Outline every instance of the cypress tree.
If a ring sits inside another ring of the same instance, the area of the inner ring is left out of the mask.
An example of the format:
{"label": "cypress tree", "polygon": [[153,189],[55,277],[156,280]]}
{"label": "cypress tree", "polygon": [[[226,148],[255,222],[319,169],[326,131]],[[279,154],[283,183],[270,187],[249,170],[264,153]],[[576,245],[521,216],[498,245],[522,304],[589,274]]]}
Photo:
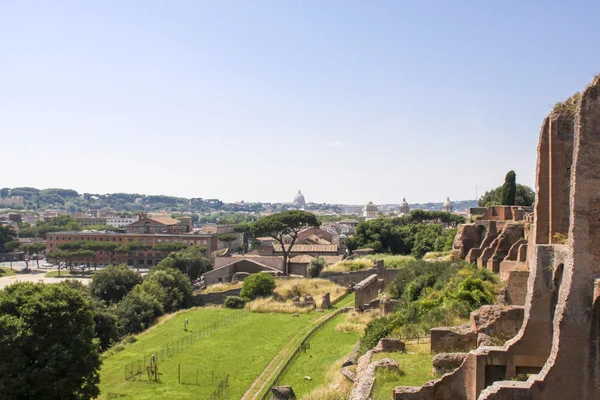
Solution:
{"label": "cypress tree", "polygon": [[516,205],[516,176],[515,172],[511,170],[506,174],[505,181],[502,187],[502,205]]}

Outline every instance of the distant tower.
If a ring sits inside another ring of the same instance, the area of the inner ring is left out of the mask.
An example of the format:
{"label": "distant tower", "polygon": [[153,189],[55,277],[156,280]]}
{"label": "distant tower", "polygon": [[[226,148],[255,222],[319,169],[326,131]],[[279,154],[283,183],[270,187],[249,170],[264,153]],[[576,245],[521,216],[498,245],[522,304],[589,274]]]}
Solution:
{"label": "distant tower", "polygon": [[362,215],[367,221],[370,220],[378,218],[378,209],[377,207],[374,203],[370,202],[368,204],[364,206],[362,211]]}
{"label": "distant tower", "polygon": [[451,213],[452,211],[453,213],[453,207],[451,202],[449,199],[449,197],[447,197],[447,199],[443,204],[443,211]]}
{"label": "distant tower", "polygon": [[399,213],[402,214],[406,214],[410,213],[410,210],[409,205],[406,201],[404,197],[402,201],[400,204],[399,209]]}
{"label": "distant tower", "polygon": [[304,207],[305,205],[305,198],[301,191],[299,190],[295,197],[293,202],[296,207],[299,208],[299,209]]}

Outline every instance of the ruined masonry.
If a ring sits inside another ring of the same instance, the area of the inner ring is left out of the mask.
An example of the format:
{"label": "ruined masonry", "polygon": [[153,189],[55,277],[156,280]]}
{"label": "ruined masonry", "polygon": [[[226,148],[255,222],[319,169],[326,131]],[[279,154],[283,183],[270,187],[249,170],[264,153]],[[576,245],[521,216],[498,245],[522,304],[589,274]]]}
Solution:
{"label": "ruined masonry", "polygon": [[[535,209],[526,244],[521,242],[515,256],[514,244],[507,252],[520,260],[526,245],[526,267],[529,272],[526,295],[524,322],[518,334],[501,347],[482,346],[470,352],[458,369],[420,387],[397,387],[392,394],[395,400],[423,399],[451,400],[525,400],[600,399],[600,83],[597,77],[581,94],[558,106],[543,122],[538,147],[536,195]],[[478,256],[479,250],[470,254],[483,264],[486,258],[479,260],[486,250]],[[518,376],[528,377],[526,381],[513,380]],[[491,265],[488,257],[486,268]]]}

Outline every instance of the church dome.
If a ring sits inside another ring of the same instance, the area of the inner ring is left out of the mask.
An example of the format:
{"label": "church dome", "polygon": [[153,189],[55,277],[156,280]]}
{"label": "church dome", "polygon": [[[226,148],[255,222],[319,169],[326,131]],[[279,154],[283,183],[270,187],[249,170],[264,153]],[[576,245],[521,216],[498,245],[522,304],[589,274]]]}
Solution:
{"label": "church dome", "polygon": [[377,206],[374,203],[370,202],[368,204],[364,206],[363,211],[366,211],[377,212],[378,210]]}
{"label": "church dome", "polygon": [[448,196],[446,200],[443,204],[443,211],[450,212],[452,212],[452,208],[453,208],[451,201],[450,202],[449,198]]}
{"label": "church dome", "polygon": [[299,190],[295,197],[293,202],[295,205],[300,207],[305,205],[305,198],[301,191]]}
{"label": "church dome", "polygon": [[409,205],[406,201],[404,197],[402,201],[400,204],[399,209],[400,213],[404,214],[408,214],[410,211]]}

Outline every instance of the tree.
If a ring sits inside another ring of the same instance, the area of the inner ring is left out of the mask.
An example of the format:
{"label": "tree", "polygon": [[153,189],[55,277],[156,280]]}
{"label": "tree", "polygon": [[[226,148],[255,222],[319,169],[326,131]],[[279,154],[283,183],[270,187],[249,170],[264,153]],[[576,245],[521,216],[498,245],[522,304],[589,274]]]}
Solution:
{"label": "tree", "polygon": [[502,205],[516,205],[516,175],[514,171],[509,171],[505,177],[505,181],[502,187]]}
{"label": "tree", "polygon": [[203,256],[206,251],[206,247],[198,245],[194,245],[180,251],[171,253],[165,258],[157,264],[157,267],[164,268],[174,268],[179,270],[188,276],[190,280],[194,280],[204,273],[212,269],[211,261]]}
{"label": "tree", "polygon": [[13,229],[8,225],[1,225],[0,223],[0,253],[3,253],[7,251],[5,247],[5,243],[17,240],[17,236]]}
{"label": "tree", "polygon": [[153,295],[147,293],[138,286],[124,297],[118,304],[116,308],[116,313],[119,323],[120,330],[122,335],[133,333],[137,333],[142,331],[150,326],[158,316],[162,315],[164,312],[160,303]]}
{"label": "tree", "polygon": [[270,296],[273,292],[275,288],[275,282],[274,278],[271,274],[267,273],[256,273],[249,276],[244,279],[242,289],[240,295],[242,297],[251,300],[257,297],[261,297]]}
{"label": "tree", "polygon": [[[275,239],[281,245],[284,263],[284,274],[289,275],[289,256],[297,239],[299,232],[309,227],[318,227],[320,224],[315,215],[311,213],[299,210],[291,210],[263,217],[257,220],[253,226],[253,232],[256,237],[263,236],[269,236]],[[290,244],[286,247],[284,239],[288,237],[292,238]]]}
{"label": "tree", "polygon": [[252,224],[248,222],[243,222],[234,227],[234,231],[242,234],[242,245],[243,249],[242,252],[246,254],[249,250],[249,243],[252,232]]}
{"label": "tree", "polygon": [[139,273],[139,255],[140,251],[147,250],[148,246],[138,241],[130,243],[125,247],[127,248],[129,252],[133,253],[135,265]]}
{"label": "tree", "polygon": [[311,261],[307,268],[307,275],[311,278],[317,278],[320,274],[327,264],[325,260],[322,258],[316,258],[312,260]]}
{"label": "tree", "polygon": [[39,270],[39,254],[45,250],[46,250],[46,245],[42,243],[33,243],[29,245],[29,251],[36,255],[36,261],[37,267]]}
{"label": "tree", "polygon": [[237,235],[229,233],[230,234],[222,234],[217,237],[217,240],[224,243],[228,249],[231,243],[232,242],[237,239]]}
{"label": "tree", "polygon": [[[535,200],[535,192],[530,187],[520,184],[516,184],[516,198],[515,205],[524,206],[532,206]],[[498,187],[487,192],[480,198],[478,202],[478,206],[483,207],[488,207],[502,204],[502,190],[503,186],[498,186]]]}
{"label": "tree", "polygon": [[[20,248],[20,242],[17,240],[13,240],[4,243],[4,250],[11,253]],[[12,270],[12,256],[10,259],[10,267]]]}
{"label": "tree", "polygon": [[131,290],[142,281],[141,276],[136,272],[130,269],[125,265],[111,266],[106,267],[95,273],[89,286],[90,293],[96,298],[107,303],[117,303]]}
{"label": "tree", "polygon": [[163,307],[166,312],[171,312],[183,307],[190,307],[192,296],[192,288],[190,279],[178,269],[172,268],[163,268],[155,266],[144,279],[144,285],[147,282],[158,282],[165,292],[166,297],[163,303]]}
{"label": "tree", "polygon": [[188,246],[185,242],[177,241],[178,242],[173,242],[159,243],[154,246],[153,246],[152,250],[163,254],[163,256],[169,253],[180,251],[185,249],[189,247]]}
{"label": "tree", "polygon": [[101,364],[98,341],[95,337],[92,305],[89,299],[83,293],[66,285],[53,285],[25,283],[18,283],[9,286],[0,292],[0,374],[0,386],[3,399],[39,399],[43,398],[66,399],[90,399],[98,397],[99,369]]}

